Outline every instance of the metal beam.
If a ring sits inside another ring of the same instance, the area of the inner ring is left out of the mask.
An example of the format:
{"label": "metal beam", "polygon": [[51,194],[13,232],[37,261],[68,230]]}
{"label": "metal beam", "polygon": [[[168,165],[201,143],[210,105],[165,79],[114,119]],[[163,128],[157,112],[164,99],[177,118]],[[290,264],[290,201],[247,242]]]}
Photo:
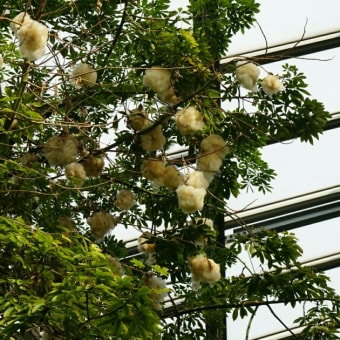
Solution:
{"label": "metal beam", "polygon": [[320,190],[315,191],[256,207],[247,209],[243,211],[231,214],[225,219],[225,230],[233,229],[235,234],[244,232],[244,226],[251,226],[255,228],[265,227],[267,229],[274,229],[278,231],[289,230],[315,223],[340,216],[340,186],[335,186]]}
{"label": "metal beam", "polygon": [[[224,69],[223,65],[228,63],[242,56],[255,59],[258,64],[266,64],[284,60],[303,56],[314,53],[320,52],[326,50],[340,47],[340,33],[338,30],[333,32],[327,32],[327,33],[291,41],[285,42],[259,49],[241,51],[222,60],[222,73]],[[228,73],[228,67],[224,70]]]}

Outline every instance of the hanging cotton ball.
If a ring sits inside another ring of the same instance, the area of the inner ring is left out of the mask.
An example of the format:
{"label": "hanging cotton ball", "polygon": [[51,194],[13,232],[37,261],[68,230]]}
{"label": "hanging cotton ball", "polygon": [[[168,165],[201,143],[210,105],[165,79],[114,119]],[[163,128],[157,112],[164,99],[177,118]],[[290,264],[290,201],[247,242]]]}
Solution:
{"label": "hanging cotton ball", "polygon": [[134,205],[135,201],[135,195],[129,190],[124,189],[120,190],[116,198],[115,205],[121,210],[128,210]]}
{"label": "hanging cotton ball", "polygon": [[199,288],[199,283],[200,281],[213,283],[221,279],[220,265],[213,260],[208,258],[202,254],[200,254],[193,257],[189,258],[188,263],[191,270],[192,276],[193,287]]}
{"label": "hanging cotton ball", "polygon": [[172,165],[166,167],[163,173],[163,182],[164,186],[171,190],[173,190],[177,188],[183,181],[183,177],[182,176],[176,167]]}
{"label": "hanging cotton ball", "polygon": [[87,178],[88,177],[99,177],[101,174],[103,170],[104,166],[104,160],[102,156],[97,157],[91,156],[88,157],[83,159],[81,162],[85,170]]}
{"label": "hanging cotton ball", "polygon": [[279,78],[275,75],[269,74],[262,80],[262,87],[264,91],[267,95],[271,95],[275,94],[284,90],[284,87],[282,83]]}
{"label": "hanging cotton ball", "polygon": [[152,307],[157,311],[162,311],[162,303],[167,293],[165,290],[166,288],[166,282],[162,279],[158,277],[151,273],[147,273],[145,278],[144,281],[145,286],[150,287],[151,291],[149,294],[149,296],[153,301]]}
{"label": "hanging cotton ball", "polygon": [[176,190],[179,206],[183,213],[187,214],[196,212],[198,210],[202,210],[204,205],[204,199],[206,194],[206,190],[203,188],[195,188],[191,186],[184,185],[180,185]]}
{"label": "hanging cotton ball", "polygon": [[70,231],[74,231],[76,226],[75,222],[70,218],[66,216],[59,216],[57,219],[57,223],[66,229]]}
{"label": "hanging cotton ball", "polygon": [[176,125],[179,130],[181,134],[185,135],[192,134],[198,131],[203,129],[205,125],[204,123],[202,114],[194,107],[192,106],[187,107],[187,108],[177,111],[175,118]]}
{"label": "hanging cotton ball", "polygon": [[82,164],[74,162],[70,163],[65,166],[65,176],[70,180],[76,180],[76,183],[80,185],[82,185],[84,180],[86,179],[86,173],[85,169]]}
{"label": "hanging cotton ball", "polygon": [[17,16],[13,18],[11,24],[10,22],[10,27],[13,33],[16,33],[20,28],[23,24],[29,23],[33,21],[33,20],[28,13],[22,12],[17,15]]}
{"label": "hanging cotton ball", "polygon": [[120,276],[122,276],[124,275],[124,271],[121,263],[118,258],[112,257],[110,256],[108,259],[109,263],[111,264],[114,269],[115,273]]}
{"label": "hanging cotton ball", "polygon": [[39,340],[48,340],[50,339],[49,334],[48,332],[44,331],[40,332],[39,333],[40,337]]}
{"label": "hanging cotton ball", "polygon": [[229,151],[229,149],[226,143],[222,137],[216,134],[213,134],[201,140],[200,149],[201,154],[213,153],[217,154],[220,158],[224,158],[225,156]]}
{"label": "hanging cotton ball", "polygon": [[[157,125],[149,131],[145,133],[141,134],[141,143],[143,150],[148,151],[155,151],[163,148],[164,145],[166,140],[163,134],[161,125]],[[149,124],[145,127],[151,126],[151,124]]]}
{"label": "hanging cotton ball", "polygon": [[42,57],[45,53],[48,37],[48,30],[46,26],[34,20],[24,23],[16,32],[19,42],[19,51],[22,57],[31,61],[34,61]]}
{"label": "hanging cotton ball", "polygon": [[78,88],[85,87],[92,87],[96,84],[97,78],[97,72],[89,65],[85,63],[81,63],[77,65],[76,65],[73,70],[71,76],[71,83],[74,87]]}
{"label": "hanging cotton ball", "polygon": [[238,61],[236,65],[236,77],[237,79],[243,87],[250,91],[257,91],[257,81],[260,74],[260,71],[258,67],[254,64],[248,61]]}
{"label": "hanging cotton ball", "polygon": [[209,183],[202,172],[200,171],[193,171],[186,176],[184,180],[184,184],[188,186],[191,186],[195,188],[202,188],[207,189],[209,185]]}
{"label": "hanging cotton ball", "polygon": [[171,84],[171,72],[158,66],[154,66],[146,70],[144,75],[143,78],[143,86],[151,88],[151,89],[157,93],[163,93],[167,91],[168,89],[172,87]]}
{"label": "hanging cotton ball", "polygon": [[128,122],[129,124],[134,130],[139,131],[143,129],[147,125],[150,123],[147,112],[137,109],[135,109],[131,111],[131,112],[128,116]]}
{"label": "hanging cotton ball", "polygon": [[30,153],[26,153],[19,159],[20,163],[25,166],[30,167],[35,163],[39,161],[38,156],[34,154]]}
{"label": "hanging cotton ball", "polygon": [[99,240],[102,240],[107,233],[116,226],[116,221],[113,216],[107,213],[103,212],[98,212],[94,214],[93,215],[93,216],[87,220],[87,222],[90,226],[91,227],[91,231],[95,238]]}
{"label": "hanging cotton ball", "polygon": [[139,252],[151,254],[155,254],[155,244],[150,242],[150,240],[152,236],[150,233],[144,233],[138,237],[138,244],[137,248]]}
{"label": "hanging cotton ball", "polygon": [[141,169],[143,177],[150,180],[151,181],[156,185],[158,186],[162,186],[164,184],[163,180],[163,176],[165,169],[165,164],[163,161],[159,160],[155,160],[147,159],[148,160],[144,160]]}
{"label": "hanging cotton ball", "polygon": [[170,87],[170,88],[162,92],[157,92],[157,94],[160,100],[168,104],[177,104],[179,101],[178,97],[175,94],[175,89],[172,87]]}
{"label": "hanging cotton ball", "polygon": [[60,136],[54,136],[48,139],[44,146],[45,155],[50,165],[56,165],[65,166],[65,165],[76,161],[77,156],[78,152],[78,143],[74,136],[70,135],[65,138]]}
{"label": "hanging cotton ball", "polygon": [[222,160],[217,154],[213,153],[211,154],[199,154],[197,162],[197,169],[206,172],[211,172],[215,174],[217,173],[222,165]]}

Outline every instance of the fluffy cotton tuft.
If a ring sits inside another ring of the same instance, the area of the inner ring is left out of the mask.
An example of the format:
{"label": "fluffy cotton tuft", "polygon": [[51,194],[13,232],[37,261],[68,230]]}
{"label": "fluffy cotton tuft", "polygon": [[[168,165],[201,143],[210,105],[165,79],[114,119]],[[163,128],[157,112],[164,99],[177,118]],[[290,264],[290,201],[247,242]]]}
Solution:
{"label": "fluffy cotton tuft", "polygon": [[[143,134],[141,134],[141,143],[143,150],[148,151],[155,151],[163,148],[164,145],[166,140],[163,134],[161,125],[157,125],[149,131]],[[144,126],[146,127],[146,128],[152,124]]]}
{"label": "fluffy cotton tuft", "polygon": [[143,78],[143,86],[148,87],[155,91],[160,99],[165,102],[170,104],[174,104],[178,102],[178,98],[176,97],[174,89],[171,83],[171,72],[158,66],[154,66],[145,71]]}
{"label": "fluffy cotton tuft", "polygon": [[208,282],[212,283],[220,280],[221,276],[220,269],[220,265],[216,263],[213,259],[208,259],[205,255],[200,254],[193,257],[189,258],[188,263],[191,270],[192,276],[193,287],[199,288],[199,281]]}
{"label": "fluffy cotton tuft", "polygon": [[20,28],[23,24],[29,23],[33,21],[33,20],[28,13],[22,12],[12,19],[13,20],[10,24],[10,27],[13,33],[16,33]]}
{"label": "fluffy cotton tuft", "polygon": [[279,78],[275,75],[269,74],[269,75],[265,77],[262,81],[262,87],[264,91],[267,95],[271,95],[276,94],[284,90],[284,87],[282,83]]}
{"label": "fluffy cotton tuft", "polygon": [[149,294],[149,296],[153,301],[152,307],[157,311],[162,311],[162,303],[167,293],[166,288],[166,282],[162,279],[158,277],[151,273],[147,273],[144,282],[144,284],[152,290]]}
{"label": "fluffy cotton tuft", "polygon": [[214,174],[216,174],[219,170],[222,165],[222,160],[217,154],[213,153],[211,154],[200,154],[198,159],[197,162],[197,168],[202,171],[205,172],[210,172]]}
{"label": "fluffy cotton tuft", "polygon": [[61,166],[65,166],[65,165],[76,161],[77,156],[78,152],[78,143],[74,136],[70,135],[65,138],[60,136],[54,136],[48,139],[44,146],[45,155],[50,165]]}
{"label": "fluffy cotton tuft", "polygon": [[19,45],[19,51],[22,57],[31,61],[34,61],[42,57],[45,53],[48,37],[48,30],[46,26],[34,20],[26,20],[22,25],[16,32],[16,36],[18,37]]}
{"label": "fluffy cotton tuft", "polygon": [[163,92],[158,92],[157,94],[161,101],[162,101],[169,104],[177,104],[179,101],[178,97],[175,95],[175,91],[173,87],[170,88]]}
{"label": "fluffy cotton tuft", "polygon": [[184,184],[188,186],[191,186],[195,188],[202,188],[207,189],[209,185],[209,183],[202,172],[200,171],[194,171],[190,173],[184,178]]}
{"label": "fluffy cotton tuft", "polygon": [[69,179],[71,180],[75,178],[80,180],[79,182],[80,186],[83,182],[84,181],[81,181],[86,179],[86,172],[82,164],[74,162],[71,163],[66,165],[65,168],[65,176]]}
{"label": "fluffy cotton tuft", "polygon": [[115,204],[120,210],[129,210],[135,203],[135,195],[129,190],[123,189],[118,192]]}
{"label": "fluffy cotton tuft", "polygon": [[257,81],[260,74],[260,71],[258,67],[254,64],[248,61],[238,61],[236,65],[236,77],[237,79],[243,87],[250,91],[257,91]]}
{"label": "fluffy cotton tuft", "polygon": [[92,87],[96,84],[97,78],[97,72],[89,65],[85,63],[80,63],[74,67],[73,72],[72,70],[71,81],[72,85],[77,88],[86,87]]}
{"label": "fluffy cotton tuft", "polygon": [[204,123],[202,114],[194,107],[190,106],[182,110],[177,111],[175,118],[176,125],[179,130],[181,134],[185,135],[192,134],[198,131],[203,129],[205,125]]}
{"label": "fluffy cotton tuft", "polygon": [[141,169],[143,177],[152,181],[155,185],[160,186],[164,185],[163,178],[164,173],[165,169],[165,164],[163,161],[159,160],[155,160],[147,159],[148,160],[144,160]]}
{"label": "fluffy cotton tuft", "polygon": [[171,82],[171,72],[158,66],[154,66],[149,69],[146,70],[144,75],[143,78],[143,86],[151,88],[151,89],[157,93],[163,93],[167,91],[168,89],[172,87]]}
{"label": "fluffy cotton tuft", "polygon": [[222,137],[216,134],[212,134],[201,141],[200,148],[201,153],[213,153],[217,154],[220,158],[224,158],[227,153],[229,152],[229,148],[226,145],[226,143]]}
{"label": "fluffy cotton tuft", "polygon": [[25,166],[30,167],[35,163],[39,161],[38,156],[34,154],[30,153],[26,153],[19,159],[20,163]]}
{"label": "fluffy cotton tuft", "polygon": [[148,118],[148,116],[147,112],[137,109],[133,109],[128,116],[128,122],[129,124],[134,130],[139,131],[146,127],[150,122]]}
{"label": "fluffy cotton tuft", "polygon": [[202,210],[204,205],[204,200],[206,193],[206,189],[202,188],[195,188],[191,186],[183,185],[179,185],[179,186],[176,190],[179,206],[183,213],[187,214],[196,212],[198,210]]}
{"label": "fluffy cotton tuft", "polygon": [[139,236],[138,240],[138,244],[137,248],[139,252],[151,254],[155,254],[155,245],[154,243],[150,243],[151,234],[147,233],[143,233],[143,234]]}
{"label": "fluffy cotton tuft", "polygon": [[215,175],[219,170],[222,165],[223,159],[230,149],[226,145],[226,143],[222,137],[218,135],[214,134],[203,139],[200,145],[200,153],[197,162],[197,169],[203,171],[205,176],[209,183],[211,182]]}
{"label": "fluffy cotton tuft", "polygon": [[173,190],[177,188],[183,181],[183,177],[182,176],[175,166],[171,165],[165,168],[163,174],[163,182],[164,186],[171,190]]}
{"label": "fluffy cotton tuft", "polygon": [[99,177],[101,174],[103,170],[104,166],[104,160],[102,156],[97,157],[89,156],[81,161],[81,163],[83,166],[85,170],[87,178],[88,177]]}
{"label": "fluffy cotton tuft", "polygon": [[123,276],[124,274],[123,266],[122,265],[118,258],[112,257],[110,256],[108,259],[108,260],[114,269],[115,273],[120,276]]}
{"label": "fluffy cotton tuft", "polygon": [[57,223],[66,229],[70,231],[74,231],[76,227],[76,223],[70,218],[66,216],[59,216],[57,219]]}
{"label": "fluffy cotton tuft", "polygon": [[113,216],[107,213],[103,212],[98,212],[94,214],[93,215],[93,216],[87,220],[87,222],[90,226],[91,227],[91,231],[95,238],[99,240],[102,240],[107,233],[116,226],[116,221]]}

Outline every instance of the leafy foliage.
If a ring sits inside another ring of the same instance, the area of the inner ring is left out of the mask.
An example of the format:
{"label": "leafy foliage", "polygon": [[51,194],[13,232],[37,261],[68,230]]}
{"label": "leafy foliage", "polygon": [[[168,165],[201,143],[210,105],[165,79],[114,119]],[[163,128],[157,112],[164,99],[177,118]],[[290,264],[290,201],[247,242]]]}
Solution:
{"label": "leafy foliage", "polygon": [[[284,90],[269,97],[259,84],[259,91],[243,93],[235,76],[236,61],[221,65],[233,35],[252,26],[260,5],[252,0],[191,1],[187,8],[170,9],[168,0],[112,1],[97,0],[75,1],[33,1],[12,0],[5,3],[0,23],[0,49],[5,62],[0,71],[1,90],[0,98],[0,335],[7,340],[46,337],[61,339],[197,339],[210,336],[211,329],[221,327],[226,313],[234,319],[256,314],[257,306],[278,302],[294,306],[299,302],[314,301],[313,307],[296,321],[305,327],[304,334],[314,339],[334,335],[338,324],[339,297],[328,285],[327,277],[302,266],[298,261],[302,251],[293,234],[251,230],[251,226],[244,226],[244,235],[235,238],[226,248],[222,234],[223,216],[228,213],[226,202],[231,196],[237,197],[242,188],[270,191],[275,172],[261,157],[261,148],[271,140],[280,141],[296,138],[312,144],[320,135],[329,116],[322,103],[310,97],[305,77],[294,65],[284,65],[280,77]],[[202,210],[185,215],[178,206],[176,191],[165,186],[157,186],[142,175],[144,160],[164,161],[167,167],[174,165],[183,177],[197,168],[202,139],[214,133],[224,138],[229,151],[209,186]],[[49,27],[48,53],[32,64],[21,58],[15,38],[9,28],[9,23],[23,8],[35,19]],[[57,135],[64,143],[70,135],[77,141],[77,162],[84,165],[93,160],[106,163],[103,171],[85,178],[67,179],[63,166],[50,166],[45,148],[46,142]],[[102,240],[95,239],[86,221],[97,212],[106,212],[122,227],[148,233],[148,244],[154,245],[154,252],[131,260],[122,236],[113,230]],[[199,291],[192,290],[188,258],[201,253],[219,263],[227,275],[216,283],[202,282]],[[171,73],[170,88],[176,100],[168,101],[143,85],[144,71],[154,65]],[[204,116],[205,128],[191,135],[181,135],[174,119],[177,109],[193,106]],[[97,82],[91,86],[74,86],[71,81],[73,67],[81,62],[90,64],[97,72]],[[168,280],[171,309],[155,310],[155,299],[165,294],[164,290],[147,285],[149,275]],[[159,125],[165,138],[164,146],[156,151],[144,151],[142,138]],[[113,204],[120,189],[130,189],[134,194],[136,204],[129,210],[121,210]],[[148,127],[139,131],[132,128],[130,118],[135,109],[140,116],[147,112]],[[250,270],[239,258],[245,250],[259,263],[260,271]],[[228,276],[228,268],[237,263],[244,266],[239,276]],[[171,154],[173,148],[186,150],[179,158]],[[208,219],[214,220],[214,227],[209,226]],[[326,301],[333,301],[333,310]]]}

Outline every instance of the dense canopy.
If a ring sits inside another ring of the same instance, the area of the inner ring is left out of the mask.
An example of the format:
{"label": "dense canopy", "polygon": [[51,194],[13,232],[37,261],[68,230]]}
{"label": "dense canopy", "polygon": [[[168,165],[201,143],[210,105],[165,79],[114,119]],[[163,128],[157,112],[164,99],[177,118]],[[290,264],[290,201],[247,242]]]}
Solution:
{"label": "dense canopy", "polygon": [[[333,339],[338,323],[339,296],[329,287],[327,277],[301,265],[298,260],[302,252],[293,234],[254,229],[240,221],[245,233],[225,242],[223,220],[230,212],[227,206],[228,199],[247,187],[267,192],[276,173],[261,158],[261,148],[271,141],[279,142],[295,138],[311,143],[317,139],[330,115],[319,101],[308,94],[306,77],[294,65],[284,64],[281,74],[273,75],[253,58],[237,57],[225,63],[231,38],[251,27],[260,8],[255,0],[192,0],[187,8],[172,9],[168,0],[138,1],[78,0],[35,1],[10,0],[2,4],[0,45],[1,57],[0,82],[0,336],[7,339],[185,339],[214,338],[211,334],[223,327],[225,313],[235,319],[256,313],[258,306],[279,303],[294,306],[300,302],[311,301],[311,308],[297,321],[310,339]],[[115,232],[117,225],[138,231],[138,246],[127,250],[123,241],[127,236]],[[256,271],[242,263],[239,256],[245,250],[261,266]],[[228,276],[228,268],[238,262],[241,267],[239,276]]]}

